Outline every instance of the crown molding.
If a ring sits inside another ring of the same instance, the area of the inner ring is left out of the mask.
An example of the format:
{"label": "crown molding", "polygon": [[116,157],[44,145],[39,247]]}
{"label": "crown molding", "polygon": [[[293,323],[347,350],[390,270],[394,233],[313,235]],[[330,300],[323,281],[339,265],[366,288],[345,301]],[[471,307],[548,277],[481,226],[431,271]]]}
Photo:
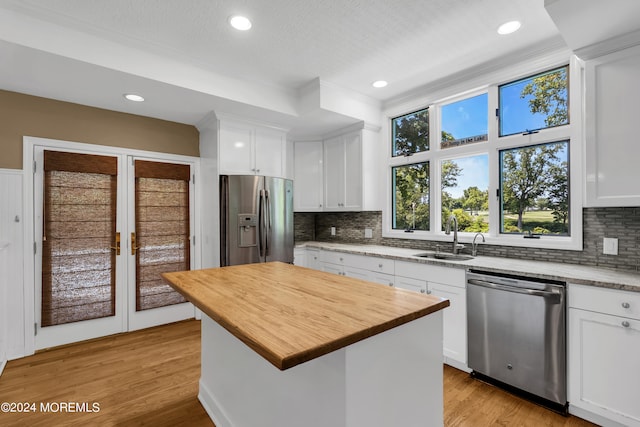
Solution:
{"label": "crown molding", "polygon": [[640,44],[640,30],[638,30],[633,32],[614,37],[594,44],[577,49],[575,51],[576,56],[583,60],[589,60],[635,46]]}

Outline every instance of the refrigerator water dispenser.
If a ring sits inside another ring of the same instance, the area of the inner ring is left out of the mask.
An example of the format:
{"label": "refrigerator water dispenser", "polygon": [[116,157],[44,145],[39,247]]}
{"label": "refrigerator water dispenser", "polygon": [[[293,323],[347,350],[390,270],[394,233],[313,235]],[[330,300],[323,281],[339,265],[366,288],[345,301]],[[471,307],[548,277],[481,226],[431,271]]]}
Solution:
{"label": "refrigerator water dispenser", "polygon": [[257,246],[257,214],[238,214],[238,247],[250,247]]}

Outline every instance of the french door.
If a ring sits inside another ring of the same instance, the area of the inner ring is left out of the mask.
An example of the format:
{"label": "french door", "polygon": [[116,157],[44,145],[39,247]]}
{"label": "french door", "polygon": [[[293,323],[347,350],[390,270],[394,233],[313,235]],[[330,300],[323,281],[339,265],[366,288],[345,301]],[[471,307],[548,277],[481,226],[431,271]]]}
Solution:
{"label": "french door", "polygon": [[98,152],[73,152],[34,146],[36,169],[34,177],[35,236],[41,236],[41,250],[36,250],[35,293],[36,336],[35,348],[40,349],[194,317],[194,307],[162,281],[160,274],[167,271],[187,270],[191,268],[192,205],[193,201],[192,164]]}

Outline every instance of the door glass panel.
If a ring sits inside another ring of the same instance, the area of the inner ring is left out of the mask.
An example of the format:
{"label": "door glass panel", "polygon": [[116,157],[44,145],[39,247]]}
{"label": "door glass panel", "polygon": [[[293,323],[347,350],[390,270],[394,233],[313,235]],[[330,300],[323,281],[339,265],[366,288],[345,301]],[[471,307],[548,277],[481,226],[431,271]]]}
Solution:
{"label": "door glass panel", "polygon": [[115,316],[115,251],[116,229],[116,184],[117,164],[115,158],[91,155],[45,151],[43,250],[41,322],[42,327],[111,316]]}
{"label": "door glass panel", "polygon": [[135,208],[136,226],[136,312],[185,302],[184,298],[163,281],[160,273],[167,272],[190,270],[189,221],[189,186],[190,166],[136,160],[135,165],[136,171],[135,188],[136,210]]}

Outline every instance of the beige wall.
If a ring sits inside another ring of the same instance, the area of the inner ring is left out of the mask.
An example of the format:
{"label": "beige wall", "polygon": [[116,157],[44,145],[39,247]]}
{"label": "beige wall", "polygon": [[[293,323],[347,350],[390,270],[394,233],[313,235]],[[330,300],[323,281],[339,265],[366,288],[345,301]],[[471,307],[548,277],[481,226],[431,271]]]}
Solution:
{"label": "beige wall", "polygon": [[23,168],[22,149],[22,136],[32,136],[78,142],[193,156],[199,156],[199,132],[194,126],[96,108],[87,106],[0,90],[0,168],[19,169]]}

